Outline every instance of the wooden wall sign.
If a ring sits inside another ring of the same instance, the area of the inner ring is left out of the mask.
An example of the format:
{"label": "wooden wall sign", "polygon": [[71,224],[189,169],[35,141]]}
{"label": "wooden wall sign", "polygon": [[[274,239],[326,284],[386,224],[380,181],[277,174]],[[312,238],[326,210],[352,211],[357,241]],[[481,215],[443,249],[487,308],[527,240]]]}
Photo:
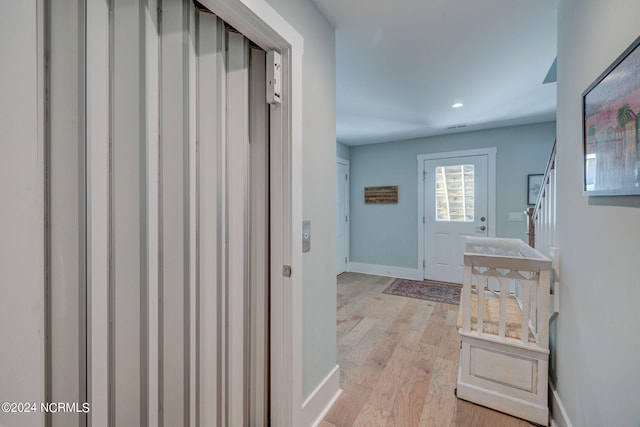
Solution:
{"label": "wooden wall sign", "polygon": [[364,187],[364,200],[365,204],[385,204],[398,203],[398,186],[383,186],[379,187]]}

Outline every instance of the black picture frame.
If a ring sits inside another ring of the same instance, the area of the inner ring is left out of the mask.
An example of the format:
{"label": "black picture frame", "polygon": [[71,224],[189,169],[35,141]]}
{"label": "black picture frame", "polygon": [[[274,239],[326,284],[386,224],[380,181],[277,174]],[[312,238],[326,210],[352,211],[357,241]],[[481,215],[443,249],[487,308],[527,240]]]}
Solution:
{"label": "black picture frame", "polygon": [[640,195],[640,36],[582,93],[583,194],[587,196]]}
{"label": "black picture frame", "polygon": [[542,188],[542,184],[544,176],[544,174],[528,174],[527,177],[527,204],[530,206],[534,206],[536,203],[539,194]]}

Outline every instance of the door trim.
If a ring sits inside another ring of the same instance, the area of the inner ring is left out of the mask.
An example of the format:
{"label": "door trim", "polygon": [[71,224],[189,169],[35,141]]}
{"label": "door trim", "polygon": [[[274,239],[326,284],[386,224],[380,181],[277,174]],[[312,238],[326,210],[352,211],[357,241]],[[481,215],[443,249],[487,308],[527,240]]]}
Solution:
{"label": "door trim", "polygon": [[418,269],[421,278],[424,278],[425,269],[424,265],[425,255],[424,245],[425,225],[422,220],[425,215],[424,196],[424,164],[425,160],[443,159],[484,155],[487,155],[487,166],[488,186],[487,190],[488,198],[487,202],[488,214],[488,237],[495,237],[496,191],[496,162],[497,148],[494,147],[478,149],[437,153],[421,154],[417,156],[418,174],[417,172],[418,188]]}
{"label": "door trim", "polygon": [[345,209],[347,217],[347,227],[345,235],[345,244],[346,248],[347,260],[345,267],[345,272],[349,272],[350,256],[350,222],[351,218],[350,213],[350,160],[345,159],[340,157],[336,157],[336,164],[341,164],[346,166],[347,172],[347,183],[348,183],[346,191],[345,200],[346,204]]}

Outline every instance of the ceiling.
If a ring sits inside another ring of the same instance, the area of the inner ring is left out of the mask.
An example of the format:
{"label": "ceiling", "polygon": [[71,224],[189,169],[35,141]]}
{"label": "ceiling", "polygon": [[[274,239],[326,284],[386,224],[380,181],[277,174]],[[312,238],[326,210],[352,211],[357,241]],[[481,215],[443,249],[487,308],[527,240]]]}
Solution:
{"label": "ceiling", "polygon": [[[557,0],[312,0],[336,29],[337,115],[337,139],[348,145],[359,145],[450,133],[554,120],[556,107],[556,83],[542,84],[556,56]],[[458,101],[464,103],[463,107],[455,109],[451,106]]]}

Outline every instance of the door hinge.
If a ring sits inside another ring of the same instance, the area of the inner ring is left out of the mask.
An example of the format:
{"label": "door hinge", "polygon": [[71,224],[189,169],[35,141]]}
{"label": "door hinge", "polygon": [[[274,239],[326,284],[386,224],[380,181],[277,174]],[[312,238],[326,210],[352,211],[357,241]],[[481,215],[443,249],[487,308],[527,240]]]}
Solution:
{"label": "door hinge", "polygon": [[287,265],[284,265],[283,268],[283,276],[286,277],[291,277],[292,271],[291,266]]}
{"label": "door hinge", "polygon": [[423,224],[426,224],[426,220],[424,214],[423,217]]}
{"label": "door hinge", "polygon": [[424,259],[422,265],[423,263],[423,270],[426,266],[426,263]]}
{"label": "door hinge", "polygon": [[348,216],[345,216],[345,222],[348,222]]}
{"label": "door hinge", "polygon": [[345,181],[349,180],[348,179],[348,174],[345,174]]}
{"label": "door hinge", "polygon": [[347,257],[345,257],[345,264],[347,264],[348,260],[347,262]]}
{"label": "door hinge", "polygon": [[423,171],[423,180],[425,180],[427,175],[427,171],[425,171],[427,170]]}

